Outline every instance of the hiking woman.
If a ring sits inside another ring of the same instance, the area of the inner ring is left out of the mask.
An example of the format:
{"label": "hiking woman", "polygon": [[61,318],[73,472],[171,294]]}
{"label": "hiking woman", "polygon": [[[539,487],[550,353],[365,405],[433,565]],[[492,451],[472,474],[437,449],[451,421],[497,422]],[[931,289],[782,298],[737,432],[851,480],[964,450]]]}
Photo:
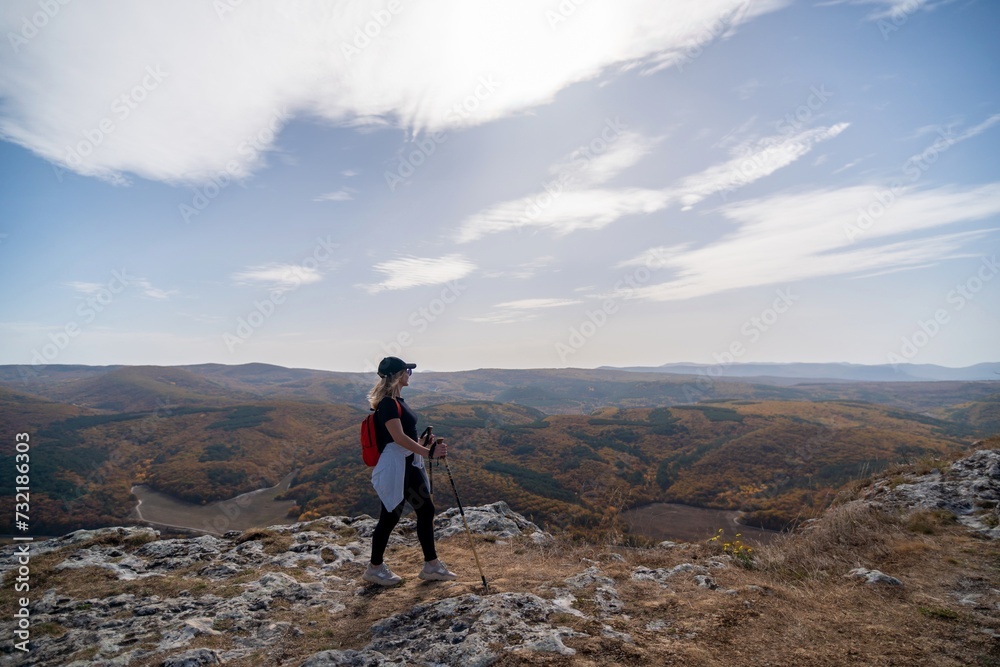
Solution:
{"label": "hiking woman", "polygon": [[[407,502],[414,509],[417,519],[417,534],[425,562],[419,578],[426,580],[453,580],[457,577],[438,558],[435,550],[433,521],[435,512],[423,463],[425,457],[430,458],[429,442],[418,442],[416,425],[417,418],[400,396],[401,389],[407,386],[415,364],[407,363],[396,357],[385,357],[380,363],[378,369],[379,381],[368,395],[370,406],[377,413],[375,418],[377,441],[382,453],[372,473],[372,482],[381,502],[380,516],[372,537],[372,546],[370,563],[362,578],[366,581],[384,586],[397,585],[402,579],[388,569],[383,558],[391,532],[397,524]],[[441,458],[447,455],[447,445],[439,438],[434,450],[434,457]]]}

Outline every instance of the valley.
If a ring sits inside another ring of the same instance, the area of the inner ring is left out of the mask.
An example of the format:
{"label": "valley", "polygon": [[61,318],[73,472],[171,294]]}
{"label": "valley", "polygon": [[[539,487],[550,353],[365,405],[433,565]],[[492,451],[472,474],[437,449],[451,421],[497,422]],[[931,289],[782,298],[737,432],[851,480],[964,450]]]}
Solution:
{"label": "valley", "polygon": [[[780,531],[819,514],[841,489],[866,476],[903,462],[929,461],[969,451],[975,441],[1000,431],[1000,393],[996,382],[801,382],[711,381],[662,373],[568,369],[417,374],[405,395],[425,424],[449,440],[451,468],[465,504],[485,504],[501,500],[549,530],[584,539],[622,534],[639,544],[658,538],[673,520],[647,509],[669,503],[705,510],[742,514],[744,525]],[[141,498],[144,520],[198,529],[233,520],[232,498],[267,487],[275,501],[239,512],[239,526],[379,512],[357,444],[368,381],[359,375],[251,364],[247,366],[133,367],[50,367],[26,384],[16,367],[0,367],[0,421],[11,430],[31,432],[36,445],[32,487],[33,528],[44,535],[135,521],[134,509]],[[454,504],[450,492],[435,495],[442,510]],[[633,519],[645,515],[643,528]]]}

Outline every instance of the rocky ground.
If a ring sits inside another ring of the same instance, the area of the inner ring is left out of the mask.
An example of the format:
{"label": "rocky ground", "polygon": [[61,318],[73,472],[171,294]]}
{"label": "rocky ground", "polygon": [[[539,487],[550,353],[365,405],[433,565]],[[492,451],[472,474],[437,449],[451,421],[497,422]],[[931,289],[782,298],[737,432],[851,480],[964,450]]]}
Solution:
{"label": "rocky ground", "polygon": [[368,559],[372,517],[329,517],[305,523],[210,536],[164,539],[149,527],[119,527],[77,532],[31,546],[30,652],[15,650],[17,547],[0,549],[0,571],[5,572],[0,597],[0,661],[15,665],[254,666],[401,665],[732,665],[1000,665],[1000,544],[996,518],[1000,487],[1000,452],[985,449],[950,465],[896,471],[879,479],[795,535],[762,550],[734,558],[720,541],[640,549],[568,542],[552,537],[501,503],[465,510],[490,587],[485,591],[460,516],[451,509],[436,519],[440,556],[461,575],[457,582],[424,582],[416,578],[421,559],[411,520],[404,519],[395,533],[386,560],[405,582],[391,590],[368,585],[359,578]]}

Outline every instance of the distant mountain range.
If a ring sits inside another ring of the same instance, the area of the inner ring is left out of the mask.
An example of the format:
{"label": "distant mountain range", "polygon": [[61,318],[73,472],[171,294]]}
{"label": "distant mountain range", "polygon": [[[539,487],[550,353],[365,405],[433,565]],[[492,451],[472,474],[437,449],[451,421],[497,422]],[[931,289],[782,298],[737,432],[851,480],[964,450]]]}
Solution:
{"label": "distant mountain range", "polygon": [[[856,400],[922,412],[974,401],[990,400],[1000,392],[1000,363],[984,364],[958,369],[930,365],[866,366],[851,364],[776,364],[760,363],[717,367],[693,364],[669,364],[653,368],[547,369],[482,369],[452,372],[421,372],[406,392],[414,408],[454,401],[473,400],[520,404],[551,414],[585,414],[606,406],[629,408],[689,404],[709,400]],[[117,412],[155,411],[170,406],[231,406],[263,400],[280,400],[342,404],[365,410],[366,395],[376,380],[374,374],[288,368],[259,363],[237,365],[205,364],[185,366],[110,366],[50,365],[37,369],[31,366],[0,365],[0,387],[69,405]]]}
{"label": "distant mountain range", "polygon": [[687,375],[708,375],[715,378],[781,378],[803,380],[866,382],[960,381],[1000,381],[1000,362],[982,363],[966,367],[954,368],[930,364],[865,365],[846,363],[779,363],[759,362],[755,363],[709,364],[679,363],[666,364],[655,367],[601,367],[606,369],[649,373],[654,372]]}
{"label": "distant mountain range", "polygon": [[[929,365],[902,367],[891,376],[892,367],[839,364],[736,364],[722,368],[692,364],[669,364],[661,367],[618,369],[482,369],[452,372],[421,372],[406,393],[415,407],[465,400],[493,401],[534,407],[548,414],[568,413],[585,414],[602,407],[656,407],[725,399],[748,400],[858,400],[921,412],[986,399],[1000,393],[1000,381],[1000,364],[982,364],[961,370]],[[0,386],[65,404],[110,411],[154,411],[169,406],[236,405],[263,400],[282,400],[342,404],[365,410],[365,397],[376,379],[374,374],[286,368],[267,364],[253,363],[238,365],[207,364],[184,366],[108,366],[52,365],[37,369],[30,366],[0,365]],[[967,375],[964,380],[947,377],[948,373]]]}

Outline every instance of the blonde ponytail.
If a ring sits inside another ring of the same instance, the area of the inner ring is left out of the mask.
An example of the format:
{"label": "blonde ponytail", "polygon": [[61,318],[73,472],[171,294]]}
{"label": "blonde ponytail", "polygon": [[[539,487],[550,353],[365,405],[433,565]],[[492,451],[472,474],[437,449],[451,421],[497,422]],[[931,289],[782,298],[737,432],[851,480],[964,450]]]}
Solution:
{"label": "blonde ponytail", "polygon": [[401,391],[399,386],[402,376],[406,374],[406,369],[390,376],[380,379],[368,394],[367,398],[372,409],[376,409],[379,403],[386,397],[397,397]]}

